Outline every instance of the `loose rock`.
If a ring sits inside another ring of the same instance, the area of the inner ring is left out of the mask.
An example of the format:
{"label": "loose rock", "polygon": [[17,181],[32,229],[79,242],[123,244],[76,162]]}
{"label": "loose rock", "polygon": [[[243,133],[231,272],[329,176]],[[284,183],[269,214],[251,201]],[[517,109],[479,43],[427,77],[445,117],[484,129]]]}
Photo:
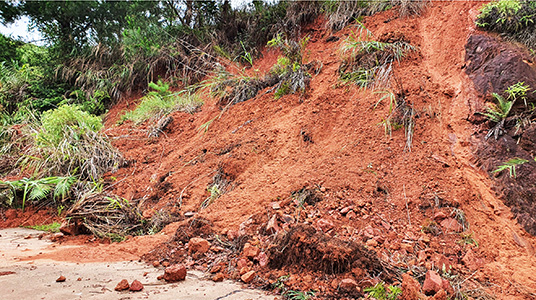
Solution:
{"label": "loose rock", "polygon": [[421,292],[421,287],[418,281],[408,274],[406,273],[402,275],[402,288],[403,294],[402,292],[401,299],[404,300],[413,300],[424,299],[425,297]]}
{"label": "loose rock", "polygon": [[64,277],[63,275],[61,276],[55,280],[57,281],[55,282],[65,282],[66,281],[66,277]]}
{"label": "loose rock", "polygon": [[117,291],[122,291],[126,290],[130,288],[130,286],[127,280],[126,279],[122,279],[117,285],[114,290]]}
{"label": "loose rock", "polygon": [[220,282],[224,280],[225,277],[224,276],[222,273],[218,273],[216,274],[212,277],[212,281],[216,282]]}
{"label": "loose rock", "polygon": [[339,287],[343,290],[348,292],[356,290],[357,286],[357,282],[354,280],[350,278],[347,278],[342,280],[341,281],[339,284]]}
{"label": "loose rock", "polygon": [[203,254],[207,252],[210,248],[211,244],[206,240],[202,238],[196,237],[190,239],[189,244],[189,248],[188,248],[190,253],[196,253]]}
{"label": "loose rock", "polygon": [[131,291],[140,291],[144,289],[143,285],[140,281],[136,280],[134,280],[131,285],[129,289]]}
{"label": "loose rock", "polygon": [[249,271],[241,276],[241,280],[245,283],[248,283],[252,281],[255,277],[255,271]]}
{"label": "loose rock", "polygon": [[165,269],[164,277],[162,278],[168,282],[175,282],[185,280],[186,276],[186,268],[185,266],[181,264],[176,264],[178,265],[173,265]]}
{"label": "loose rock", "polygon": [[426,273],[425,278],[425,282],[424,280],[422,291],[427,295],[433,295],[440,291],[441,290],[443,285],[443,281],[439,274],[434,271],[430,270]]}
{"label": "loose rock", "polygon": [[260,250],[260,249],[255,246],[251,245],[250,243],[246,243],[244,246],[242,253],[243,256],[251,259],[255,257],[259,254]]}
{"label": "loose rock", "polygon": [[460,225],[458,221],[452,218],[448,218],[444,220],[440,223],[440,224],[446,232],[462,232],[463,230],[462,226]]}

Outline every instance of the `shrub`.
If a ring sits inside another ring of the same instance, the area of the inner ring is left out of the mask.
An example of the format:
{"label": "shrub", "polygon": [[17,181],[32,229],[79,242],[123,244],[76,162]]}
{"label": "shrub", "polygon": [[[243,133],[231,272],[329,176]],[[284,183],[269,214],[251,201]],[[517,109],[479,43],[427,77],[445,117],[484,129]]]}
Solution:
{"label": "shrub", "polygon": [[0,200],[10,206],[14,205],[17,193],[22,193],[22,209],[24,209],[27,200],[32,201],[38,201],[49,198],[50,192],[53,191],[52,198],[55,202],[58,199],[64,200],[68,195],[72,185],[76,182],[76,177],[49,177],[37,179],[30,179],[26,178],[12,181],[0,181]]}
{"label": "shrub", "polygon": [[483,29],[499,33],[509,39],[523,43],[528,47],[536,47],[536,1],[505,0],[493,1],[485,5],[480,9],[480,13],[477,17],[476,24]]}
{"label": "shrub", "polygon": [[42,119],[42,125],[37,134],[34,147],[30,147],[22,161],[23,166],[33,167],[37,173],[59,176],[57,175],[79,176],[79,180],[97,180],[106,172],[118,168],[122,161],[121,155],[109,142],[106,135],[99,132],[103,126],[100,118],[83,111],[77,106],[64,105],[59,108],[44,113]]}
{"label": "shrub", "polygon": [[185,90],[178,92],[169,92],[169,84],[165,84],[159,80],[157,84],[150,82],[149,87],[154,90],[150,92],[142,98],[141,102],[135,110],[126,113],[122,116],[120,121],[130,120],[137,124],[139,124],[147,120],[152,120],[159,119],[164,116],[176,111],[182,111],[192,113],[200,106],[203,104],[202,99],[197,95]]}

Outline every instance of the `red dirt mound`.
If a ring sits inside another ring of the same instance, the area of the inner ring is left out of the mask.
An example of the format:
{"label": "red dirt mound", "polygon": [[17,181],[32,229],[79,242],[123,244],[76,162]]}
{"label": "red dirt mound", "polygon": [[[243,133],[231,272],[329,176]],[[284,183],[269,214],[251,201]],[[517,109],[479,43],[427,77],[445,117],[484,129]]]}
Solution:
{"label": "red dirt mound", "polygon": [[[534,239],[519,225],[508,208],[495,193],[487,173],[475,166],[473,152],[482,141],[472,135],[482,129],[469,121],[484,105],[473,84],[463,70],[467,40],[476,31],[474,20],[481,2],[435,2],[420,16],[401,18],[392,9],[366,18],[362,22],[376,37],[399,36],[418,49],[394,65],[393,93],[404,97],[405,106],[415,112],[410,152],[404,129],[387,134],[381,125],[389,113],[389,102],[373,91],[342,84],[337,75],[341,62],[340,47],[356,28],[351,25],[337,33],[325,32],[322,18],[302,31],[311,37],[304,53],[307,61],[318,60],[323,66],[319,74],[313,75],[307,93],[287,95],[276,100],[269,90],[260,91],[254,98],[231,106],[222,113],[217,100],[206,96],[203,108],[194,114],[173,113],[173,120],[159,137],[147,137],[148,123],[137,127],[130,123],[113,125],[125,103],[110,111],[106,132],[131,163],[109,177],[112,192],[140,205],[147,219],[162,210],[181,215],[183,220],[173,238],[153,250],[145,259],[159,263],[182,262],[189,266],[261,286],[274,286],[285,278],[284,288],[306,290],[315,289],[320,297],[343,297],[348,286],[356,290],[378,283],[373,277],[385,264],[406,271],[422,283],[428,270],[433,270],[451,282],[456,297],[463,295],[484,299],[492,294],[502,299],[528,299],[536,294]],[[277,60],[278,52],[267,49],[249,72],[254,76],[257,69],[263,75]],[[198,234],[212,244],[208,253],[189,253],[187,242]],[[215,187],[216,174],[224,174],[228,182],[225,188]],[[306,259],[319,259],[319,268],[302,268]],[[300,245],[306,247],[304,254],[299,252]],[[287,238],[277,242],[277,234]],[[393,283],[401,278],[389,276]],[[288,245],[288,251],[276,245]],[[314,191],[306,197],[303,191]],[[192,220],[204,220],[196,225]]]}
{"label": "red dirt mound", "polygon": [[[273,230],[287,230],[298,223],[312,224],[330,236],[345,241],[364,243],[382,260],[401,268],[413,270],[415,276],[422,280],[427,269],[439,270],[447,262],[458,278],[465,278],[458,288],[476,297],[477,291],[514,299],[524,299],[536,291],[536,282],[530,274],[536,267],[536,260],[531,249],[535,239],[527,234],[513,218],[509,210],[491,189],[492,182],[484,172],[473,166],[473,143],[480,143],[471,136],[478,129],[468,121],[483,104],[463,68],[466,42],[475,30],[474,21],[480,2],[435,2],[421,17],[400,18],[391,10],[364,19],[364,25],[376,36],[400,36],[419,49],[394,66],[394,75],[399,83],[396,92],[404,95],[406,104],[416,111],[411,152],[407,150],[404,130],[397,130],[388,136],[379,124],[388,115],[389,105],[385,99],[374,109],[380,96],[370,91],[340,83],[337,71],[341,63],[340,46],[355,28],[351,26],[334,34],[323,31],[322,18],[303,32],[311,37],[306,50],[307,59],[320,61],[323,67],[319,74],[312,77],[309,90],[304,94],[287,95],[275,100],[272,93],[261,92],[253,99],[233,105],[221,115],[217,100],[208,98],[200,111],[194,114],[174,113],[172,122],[158,139],[145,137],[149,123],[136,128],[129,124],[109,127],[107,133],[114,137],[116,146],[134,163],[115,174],[114,192],[129,200],[142,198],[146,216],[163,209],[206,219],[212,223],[213,236],[244,237],[257,236],[259,248],[269,247]],[[260,266],[260,260],[246,260],[243,265],[236,256],[237,268],[228,272],[231,278],[240,278],[240,272],[253,268],[265,276],[257,276],[254,282],[273,281],[287,272],[295,275],[286,284],[303,289],[313,285],[324,294],[336,291],[340,280],[348,274],[334,274],[317,281],[315,271],[296,274],[291,261],[279,271],[270,271]],[[200,208],[211,195],[210,188],[218,171],[232,178],[232,188],[212,200],[205,209]],[[299,203],[295,194],[305,186],[317,188],[323,199],[315,204]],[[253,68],[265,72],[276,62],[277,52],[268,49]],[[266,231],[270,219],[278,225]],[[206,132],[200,129],[203,124],[210,124]]]}

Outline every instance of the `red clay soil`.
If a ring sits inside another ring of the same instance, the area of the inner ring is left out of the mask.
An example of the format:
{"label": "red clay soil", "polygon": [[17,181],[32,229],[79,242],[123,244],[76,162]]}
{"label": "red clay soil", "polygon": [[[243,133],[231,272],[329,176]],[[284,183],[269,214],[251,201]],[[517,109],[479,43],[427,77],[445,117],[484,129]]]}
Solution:
{"label": "red clay soil", "polygon": [[[204,106],[196,114],[173,113],[173,121],[159,138],[147,138],[148,123],[137,127],[130,123],[115,126],[113,122],[127,105],[123,102],[111,110],[106,131],[131,164],[114,174],[113,192],[131,201],[139,201],[146,218],[161,210],[178,214],[194,213],[194,220],[205,220],[213,234],[205,238],[229,240],[240,250],[246,242],[269,254],[274,230],[282,234],[299,223],[311,225],[323,234],[317,241],[325,241],[325,236],[357,244],[349,253],[365,244],[377,257],[391,266],[411,271],[422,282],[425,269],[441,270],[443,265],[450,265],[465,294],[480,299],[494,295],[499,299],[528,299],[536,295],[536,261],[533,246],[536,240],[521,228],[510,211],[491,189],[492,183],[487,174],[472,164],[477,140],[472,134],[478,129],[467,120],[482,106],[482,102],[463,70],[465,45],[470,34],[476,30],[474,20],[481,2],[434,2],[422,16],[401,19],[392,9],[364,19],[364,25],[377,37],[392,34],[400,35],[419,49],[396,65],[394,72],[402,84],[406,100],[417,112],[411,152],[407,150],[404,130],[395,130],[390,137],[379,124],[387,115],[389,107],[386,100],[373,109],[380,95],[339,82],[337,71],[341,61],[339,50],[342,42],[356,28],[351,26],[334,34],[339,40],[326,41],[332,34],[324,30],[322,18],[302,32],[311,36],[306,52],[307,61],[320,60],[323,65],[321,72],[313,77],[305,95],[296,94],[274,99],[273,93],[260,92],[255,98],[232,106],[213,122],[205,133],[200,127],[220,114],[216,99],[205,98]],[[342,297],[340,285],[343,279],[354,279],[362,287],[373,284],[372,273],[356,268],[340,267],[340,272],[321,272],[300,261],[266,265],[260,255],[243,260],[239,252],[228,257],[237,271],[228,270],[225,276],[238,279],[249,270],[255,270],[259,276],[251,282],[258,285],[273,283],[278,276],[292,274],[286,284],[295,289],[316,289],[321,297]],[[207,188],[217,173],[231,182],[226,192],[204,209],[199,208],[209,196]],[[170,242],[162,244],[148,259],[170,258],[175,246],[183,248],[191,235],[182,236],[178,231]],[[276,62],[278,52],[268,49],[253,67],[263,74]],[[318,201],[300,203],[300,192],[304,187],[316,193]],[[193,256],[198,259],[197,268],[205,269],[214,267],[207,259],[213,254]],[[137,242],[114,244],[114,249],[135,246]],[[305,235],[295,245],[305,244],[315,234]],[[176,260],[192,256],[185,249]],[[478,242],[478,246],[467,244],[472,238]],[[277,227],[266,227],[272,218]]]}
{"label": "red clay soil", "polygon": [[32,207],[27,207],[24,211],[17,209],[6,209],[0,208],[0,229],[4,228],[8,228],[24,226],[32,226],[37,225],[50,224],[56,222],[61,222],[61,218],[57,216],[57,212],[51,209],[39,209]]}

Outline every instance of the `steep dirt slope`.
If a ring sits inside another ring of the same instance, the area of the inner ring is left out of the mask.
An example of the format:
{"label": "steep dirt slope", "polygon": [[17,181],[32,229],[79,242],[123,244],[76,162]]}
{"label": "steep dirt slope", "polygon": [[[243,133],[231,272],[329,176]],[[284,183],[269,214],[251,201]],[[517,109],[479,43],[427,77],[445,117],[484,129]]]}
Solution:
{"label": "steep dirt slope", "polygon": [[[386,99],[374,110],[380,95],[338,82],[337,72],[340,62],[339,48],[345,37],[357,29],[351,26],[333,35],[341,39],[329,43],[320,19],[303,32],[312,36],[306,52],[309,60],[320,60],[323,65],[321,72],[313,77],[306,95],[289,95],[275,100],[272,93],[261,91],[257,97],[231,107],[204,132],[200,127],[221,113],[215,99],[207,98],[202,110],[194,114],[173,113],[174,121],[159,139],[147,139],[143,126],[138,128],[128,124],[114,126],[119,109],[111,111],[107,133],[115,138],[115,144],[132,163],[115,174],[114,192],[130,200],[139,200],[147,218],[162,209],[183,216],[187,212],[195,212],[194,218],[210,220],[215,232],[226,234],[231,239],[241,232],[269,236],[264,230],[266,222],[274,216],[279,225],[286,228],[296,223],[312,224],[328,235],[351,241],[364,242],[383,259],[405,268],[416,266],[436,269],[447,261],[464,280],[463,287],[470,292],[486,291],[502,299],[524,299],[533,297],[536,290],[536,260],[532,246],[536,240],[520,228],[505,205],[492,191],[487,174],[472,165],[475,129],[468,120],[481,106],[472,84],[463,71],[465,44],[470,33],[475,30],[473,21],[480,3],[464,2],[435,2],[422,16],[402,19],[392,10],[365,19],[364,24],[377,37],[395,33],[419,48],[395,67],[395,75],[402,84],[406,100],[418,112],[411,151],[407,150],[404,130],[395,130],[390,137],[379,124],[389,111]],[[207,188],[218,171],[231,182],[228,191],[204,209],[199,208],[208,196]],[[457,217],[458,223],[479,243],[479,247],[463,244],[461,235],[435,223],[449,217]],[[342,277],[334,275],[323,281],[309,278],[295,280],[298,287],[329,291]],[[292,193],[305,187],[313,188],[322,200],[302,207],[294,204]],[[269,49],[254,67],[263,75],[276,61],[277,53]],[[362,276],[355,274],[346,275],[362,281]]]}

